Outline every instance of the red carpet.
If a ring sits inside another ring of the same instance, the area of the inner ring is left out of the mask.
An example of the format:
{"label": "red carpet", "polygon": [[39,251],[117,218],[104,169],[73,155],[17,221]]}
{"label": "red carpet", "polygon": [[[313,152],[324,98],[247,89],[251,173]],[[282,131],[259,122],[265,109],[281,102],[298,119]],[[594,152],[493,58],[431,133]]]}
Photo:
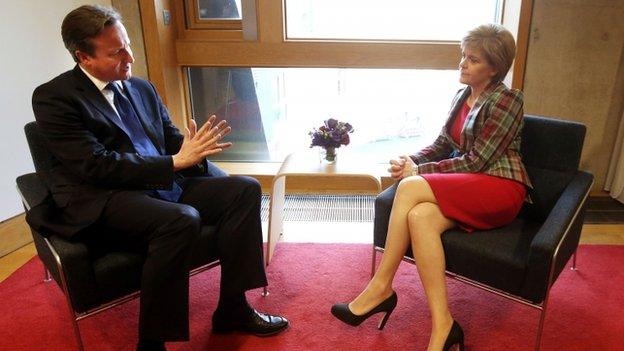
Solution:
{"label": "red carpet", "polygon": [[[331,304],[352,298],[366,284],[369,274],[371,245],[317,244],[283,244],[278,245],[274,260],[268,270],[271,295],[262,299],[259,290],[248,293],[249,301],[258,309],[283,314],[291,320],[291,329],[278,336],[267,339],[241,335],[217,336],[210,333],[210,318],[216,302],[218,270],[212,270],[191,278],[191,341],[187,343],[172,343],[167,346],[171,350],[425,350],[429,331],[428,312],[414,265],[402,264],[395,283],[400,302],[383,332],[376,329],[377,317],[355,328],[343,324],[334,319],[329,312]],[[577,273],[566,268],[553,288],[543,336],[543,350],[624,350],[624,246],[583,246],[579,249]],[[74,336],[60,289],[53,284],[42,282],[43,273],[40,261],[36,257],[0,285],[0,350],[76,350]],[[539,316],[538,311],[449,279],[451,310],[466,332],[468,350],[532,350]],[[137,301],[133,301],[80,322],[86,350],[132,350],[135,344],[137,325]]]}

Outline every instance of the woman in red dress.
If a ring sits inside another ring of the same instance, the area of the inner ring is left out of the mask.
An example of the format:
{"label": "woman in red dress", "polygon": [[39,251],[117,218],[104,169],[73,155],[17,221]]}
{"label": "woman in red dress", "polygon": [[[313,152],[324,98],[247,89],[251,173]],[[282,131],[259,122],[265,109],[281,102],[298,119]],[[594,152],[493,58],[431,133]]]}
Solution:
{"label": "woman in red dress", "polygon": [[489,229],[505,225],[516,217],[526,197],[526,188],[531,185],[519,155],[523,113],[523,92],[507,88],[502,82],[512,64],[515,54],[515,43],[511,33],[499,25],[481,25],[470,31],[461,41],[460,82],[467,85],[454,98],[447,122],[434,143],[413,155],[405,155],[390,161],[389,171],[393,178],[400,181],[393,204],[383,258],[377,271],[365,289],[350,303],[337,304],[332,307],[332,314],[345,323],[357,325],[372,315],[380,312],[385,313],[380,330],[398,302],[392,286],[392,281],[407,247],[411,244],[419,275],[425,291],[432,318],[432,330],[428,347],[430,351],[447,350],[456,345],[463,349],[463,331],[449,312],[445,279],[445,258],[440,235],[448,229],[459,227],[467,231]]}

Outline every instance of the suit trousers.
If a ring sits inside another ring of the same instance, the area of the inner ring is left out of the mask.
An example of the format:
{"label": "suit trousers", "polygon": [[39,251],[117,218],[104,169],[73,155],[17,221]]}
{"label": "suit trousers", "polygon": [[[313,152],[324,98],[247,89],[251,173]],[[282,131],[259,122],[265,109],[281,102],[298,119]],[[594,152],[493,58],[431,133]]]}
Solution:
{"label": "suit trousers", "polygon": [[117,191],[111,195],[97,223],[111,229],[117,236],[116,240],[126,247],[143,248],[146,258],[142,273],[139,321],[139,337],[144,339],[170,341],[189,339],[189,270],[193,247],[199,235],[202,225],[216,225],[216,253],[221,265],[221,294],[239,294],[247,290],[267,285],[262,253],[262,233],[260,216],[261,192],[259,183],[253,178],[238,176],[227,177],[187,177],[180,182],[183,191],[178,204],[153,197],[142,191]]}

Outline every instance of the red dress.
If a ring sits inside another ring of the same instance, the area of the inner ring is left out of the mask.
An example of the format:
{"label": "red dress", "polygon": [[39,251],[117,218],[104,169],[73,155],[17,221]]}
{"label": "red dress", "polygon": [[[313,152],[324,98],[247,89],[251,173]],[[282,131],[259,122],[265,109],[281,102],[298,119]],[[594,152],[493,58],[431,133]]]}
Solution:
{"label": "red dress", "polygon": [[[526,189],[523,184],[514,180],[489,175],[482,173],[431,173],[420,175],[428,182],[435,196],[442,213],[448,218],[455,220],[461,228],[469,232],[475,229],[484,230],[502,226],[510,222],[516,217],[522,206],[526,195]],[[454,141],[459,143],[460,136],[466,117],[471,109],[465,102],[457,115],[451,127],[450,134]]]}

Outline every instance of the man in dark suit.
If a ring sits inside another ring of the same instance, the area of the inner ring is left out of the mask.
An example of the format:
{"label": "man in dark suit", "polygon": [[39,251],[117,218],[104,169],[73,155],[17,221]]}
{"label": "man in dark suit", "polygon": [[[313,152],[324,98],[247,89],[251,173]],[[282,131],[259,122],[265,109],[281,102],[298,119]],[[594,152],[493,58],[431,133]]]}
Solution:
{"label": "man in dark suit", "polygon": [[146,247],[146,259],[142,271],[138,350],[165,350],[164,341],[188,340],[188,274],[191,250],[202,224],[217,224],[216,244],[222,271],[219,302],[213,317],[213,332],[240,331],[263,336],[277,334],[288,327],[286,318],[256,312],[247,302],[244,291],[267,285],[262,258],[262,238],[260,218],[260,187],[256,180],[246,177],[229,177],[204,158],[232,145],[221,140],[230,130],[225,121],[214,124],[214,115],[198,131],[194,121],[190,121],[184,138],[172,123],[165,108],[151,83],[131,76],[132,54],[128,37],[118,13],[112,9],[98,6],[83,6],[68,13],[62,24],[62,40],[77,64],[75,68],[38,87],[33,93],[33,108],[39,129],[54,158],[51,170],[41,175],[61,211],[62,235],[76,238],[91,225],[104,226],[121,235],[125,244]]}

